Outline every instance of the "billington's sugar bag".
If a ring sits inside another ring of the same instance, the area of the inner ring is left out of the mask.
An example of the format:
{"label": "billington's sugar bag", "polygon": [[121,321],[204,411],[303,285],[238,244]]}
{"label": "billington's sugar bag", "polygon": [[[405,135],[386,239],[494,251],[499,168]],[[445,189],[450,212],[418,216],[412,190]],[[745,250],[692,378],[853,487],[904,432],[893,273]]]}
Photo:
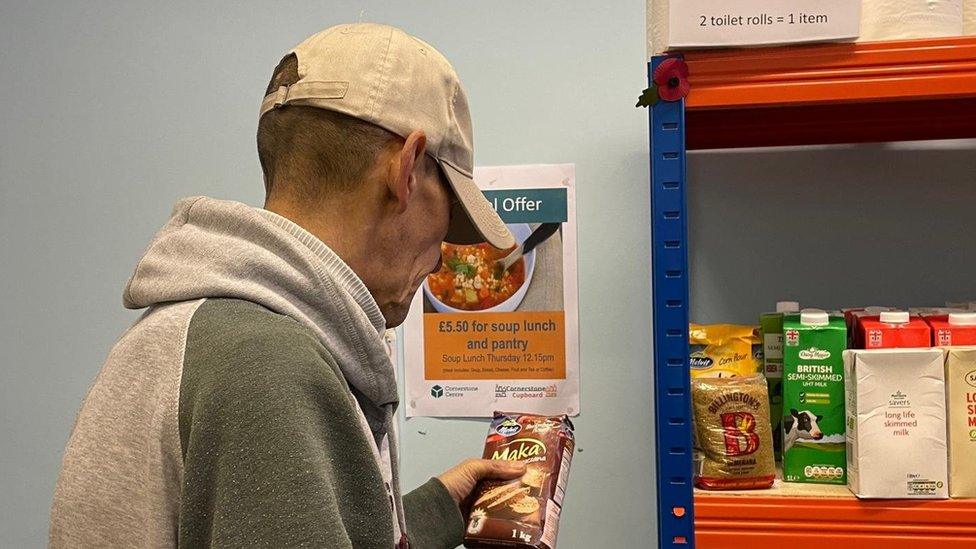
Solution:
{"label": "billington's sugar bag", "polygon": [[700,488],[718,490],[767,488],[772,485],[775,475],[768,398],[765,379],[759,373],[747,376],[724,378],[696,378],[692,380],[692,396],[697,445],[695,456],[695,485]]}

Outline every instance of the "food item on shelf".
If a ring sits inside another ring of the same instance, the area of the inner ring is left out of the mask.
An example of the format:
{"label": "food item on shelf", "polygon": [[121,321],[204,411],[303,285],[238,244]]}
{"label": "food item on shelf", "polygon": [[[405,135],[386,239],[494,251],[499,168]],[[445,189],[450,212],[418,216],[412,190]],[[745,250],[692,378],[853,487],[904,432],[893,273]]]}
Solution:
{"label": "food item on shelf", "polygon": [[732,324],[713,324],[709,325],[691,324],[689,328],[690,358],[691,377],[728,377],[750,375],[760,372],[762,367],[761,359],[762,347],[758,333],[758,327]]}
{"label": "food item on shelf", "polygon": [[782,377],[783,337],[783,317],[785,313],[794,313],[800,310],[799,303],[790,301],[781,301],[776,304],[776,312],[764,313],[760,316],[761,337],[763,344],[763,371],[766,378],[770,405],[770,418],[772,430],[774,457],[777,461],[781,460],[782,444]]}
{"label": "food item on shelf", "polygon": [[933,316],[946,316],[951,313],[964,312],[969,311],[965,308],[949,307],[910,307],[908,310],[911,315],[916,315],[926,319]]}
{"label": "food item on shelf", "polygon": [[945,372],[949,457],[949,492],[951,497],[966,498],[976,498],[976,419],[976,347],[959,347],[947,349]]}
{"label": "food item on shelf", "polygon": [[464,538],[464,547],[511,547],[529,549],[554,549],[560,513],[574,447],[573,427],[568,417],[496,412],[487,435],[483,458],[488,459],[517,460],[528,463],[523,477],[513,481],[490,480],[481,482],[475,489]]}
{"label": "food item on shelf", "polygon": [[758,489],[771,487],[775,477],[768,399],[765,380],[760,374],[722,378],[696,378],[691,381],[692,391],[694,422],[698,447],[694,458],[695,485],[700,488],[713,490]]}
{"label": "food item on shelf", "polygon": [[457,309],[466,310],[483,310],[496,306],[509,298],[521,287],[525,280],[525,259],[521,258],[504,270],[499,260],[508,255],[506,251],[497,250],[486,243],[471,245],[456,245],[444,243],[441,245],[442,257],[442,265],[439,271],[428,276],[428,284],[431,294],[443,303]]}
{"label": "food item on shelf", "polygon": [[949,497],[946,434],[946,410],[943,349],[914,349],[849,350],[844,352],[847,418],[847,464],[848,486],[855,495],[861,498],[879,498],[944,499]]}
{"label": "food item on shelf", "polygon": [[963,35],[969,36],[970,35],[976,35],[976,0],[963,0]]}
{"label": "food item on shelf", "polygon": [[783,458],[784,480],[791,482],[837,484],[846,484],[845,430],[843,352],[846,347],[847,337],[844,317],[830,315],[824,311],[806,308],[799,314],[787,314],[784,319],[783,438]]}
{"label": "food item on shelf", "polygon": [[945,315],[928,317],[926,319],[932,330],[932,344],[936,346],[969,345],[976,345],[976,312],[955,312]]}
{"label": "food item on shelf", "polygon": [[848,336],[848,348],[863,348],[863,342],[859,341],[857,337],[860,332],[859,325],[860,319],[864,317],[877,316],[882,312],[893,311],[897,310],[896,308],[884,306],[870,306],[861,308],[850,308],[842,309],[845,318]]}
{"label": "food item on shelf", "polygon": [[913,317],[906,311],[885,311],[876,316],[867,316],[859,318],[857,340],[860,344],[858,348],[870,349],[893,348],[915,348],[931,346],[931,329],[927,323],[919,317]]}

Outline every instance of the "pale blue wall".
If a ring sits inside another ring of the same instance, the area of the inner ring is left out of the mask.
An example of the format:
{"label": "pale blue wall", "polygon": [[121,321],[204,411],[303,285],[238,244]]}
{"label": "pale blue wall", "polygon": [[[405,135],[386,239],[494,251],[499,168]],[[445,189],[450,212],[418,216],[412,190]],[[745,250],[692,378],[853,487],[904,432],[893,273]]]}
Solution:
{"label": "pale blue wall", "polygon": [[[48,509],[62,449],[78,405],[110,346],[135,315],[121,307],[121,287],[147,243],[179,196],[205,194],[259,204],[263,192],[254,146],[257,109],[271,71],[286,49],[323,27],[359,19],[395,24],[432,42],[453,61],[469,93],[474,118],[477,164],[577,163],[583,412],[577,423],[579,442],[560,537],[560,548],[648,547],[654,531],[650,400],[646,113],[632,106],[644,83],[644,3],[444,1],[412,2],[4,2],[0,10],[0,223],[3,363],[0,372],[0,547],[28,548],[45,544]],[[403,426],[404,478],[408,488],[482,448],[485,426],[478,422],[413,420]]]}
{"label": "pale blue wall", "polygon": [[[655,528],[651,433],[646,113],[632,107],[644,83],[644,2],[445,2],[310,2],[262,3],[170,2],[4,3],[0,10],[0,301],[3,305],[0,346],[0,547],[42,547],[46,535],[47,513],[63,445],[81,399],[113,341],[135,316],[121,307],[121,288],[140,254],[178,196],[205,194],[259,204],[262,189],[253,140],[258,106],[272,68],[285,50],[321,27],[359,19],[395,24],[432,42],[453,61],[468,89],[474,116],[477,164],[577,163],[583,414],[576,422],[579,442],[560,535],[560,548],[652,548]],[[855,302],[933,302],[945,297],[976,299],[972,204],[976,203],[976,141],[929,145],[871,145],[804,151],[698,153],[689,158],[694,319],[748,322],[786,292],[830,307]],[[403,423],[404,478],[408,488],[481,449],[486,425],[475,421],[413,420]],[[800,221],[807,227],[827,222],[826,267],[806,269],[784,250],[794,241],[785,228]]]}

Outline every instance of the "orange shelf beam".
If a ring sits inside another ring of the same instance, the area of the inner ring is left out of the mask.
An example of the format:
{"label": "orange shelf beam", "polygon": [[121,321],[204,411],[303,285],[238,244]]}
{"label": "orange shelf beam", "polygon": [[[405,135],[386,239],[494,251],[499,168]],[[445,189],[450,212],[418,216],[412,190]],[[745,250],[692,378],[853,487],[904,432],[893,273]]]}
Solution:
{"label": "orange shelf beam", "polygon": [[976,546],[976,502],[963,500],[911,500],[865,501],[850,497],[780,497],[695,494],[695,524],[696,546],[700,549],[730,549],[734,546],[755,549],[769,549],[785,547],[792,549],[822,549],[826,547],[856,547],[860,549],[888,549],[895,547],[918,549],[970,549]]}
{"label": "orange shelf beam", "polygon": [[972,137],[976,136],[976,36],[935,39],[696,52],[685,53],[692,89],[686,101],[687,142],[690,149]]}

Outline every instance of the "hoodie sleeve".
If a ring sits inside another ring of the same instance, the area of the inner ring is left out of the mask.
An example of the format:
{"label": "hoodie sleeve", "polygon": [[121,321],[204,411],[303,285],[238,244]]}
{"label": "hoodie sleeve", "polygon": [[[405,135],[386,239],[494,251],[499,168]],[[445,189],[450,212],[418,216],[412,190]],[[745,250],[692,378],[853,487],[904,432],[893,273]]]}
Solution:
{"label": "hoodie sleeve", "polygon": [[422,549],[453,549],[462,543],[463,537],[464,520],[458,507],[441,482],[432,477],[429,481],[407,494],[403,498],[405,517],[407,524],[407,530],[412,546]]}
{"label": "hoodie sleeve", "polygon": [[249,303],[226,300],[209,300],[197,310],[188,332],[180,394],[179,427],[184,463],[178,536],[179,547],[302,547],[357,548],[370,539],[369,547],[393,547],[390,503],[366,436],[362,433],[349,392],[328,353],[293,321]]}

